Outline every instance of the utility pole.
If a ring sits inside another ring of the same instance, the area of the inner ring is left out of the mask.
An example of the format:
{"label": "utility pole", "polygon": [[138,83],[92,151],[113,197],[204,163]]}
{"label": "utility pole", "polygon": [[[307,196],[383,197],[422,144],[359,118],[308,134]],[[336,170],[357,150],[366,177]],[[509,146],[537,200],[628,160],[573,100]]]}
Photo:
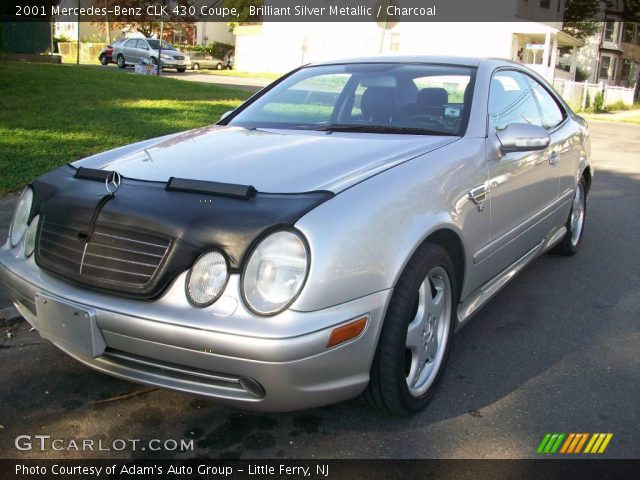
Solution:
{"label": "utility pole", "polygon": [[[161,61],[162,52],[163,30],[164,21],[163,20],[163,16],[161,16],[160,34],[159,43],[158,55],[157,66],[157,76],[160,76],[162,60]],[[164,13],[164,8],[166,4],[166,0],[163,0],[163,11]]]}
{"label": "utility pole", "polygon": [[110,29],[108,17],[108,0],[105,0],[105,22],[106,34],[107,44],[111,44]]}
{"label": "utility pole", "polygon": [[77,20],[77,51],[76,62],[78,66],[80,63],[80,24],[81,26],[80,20],[80,16],[81,0],[78,0],[78,4],[77,5],[78,9]]}

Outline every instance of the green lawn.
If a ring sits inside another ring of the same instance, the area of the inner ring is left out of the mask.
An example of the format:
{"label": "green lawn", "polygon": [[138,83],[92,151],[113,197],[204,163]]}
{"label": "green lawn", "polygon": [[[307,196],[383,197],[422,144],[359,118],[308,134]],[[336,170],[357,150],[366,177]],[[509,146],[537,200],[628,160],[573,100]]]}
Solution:
{"label": "green lawn", "polygon": [[0,196],[19,189],[38,175],[60,165],[105,150],[137,141],[215,123],[222,113],[233,108],[250,94],[245,91],[166,78],[148,77],[123,73],[119,71],[88,66],[36,64],[17,62],[0,63]]}

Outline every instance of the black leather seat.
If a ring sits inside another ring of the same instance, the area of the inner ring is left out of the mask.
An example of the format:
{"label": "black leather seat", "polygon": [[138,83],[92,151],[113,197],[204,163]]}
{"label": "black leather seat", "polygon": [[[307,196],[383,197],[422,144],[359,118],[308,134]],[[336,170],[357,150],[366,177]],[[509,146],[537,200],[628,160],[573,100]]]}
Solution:
{"label": "black leather seat", "polygon": [[396,93],[395,89],[387,87],[369,87],[363,94],[361,100],[361,110],[365,119],[373,122],[386,124],[391,123],[398,113],[398,107]]}
{"label": "black leather seat", "polygon": [[445,107],[448,103],[448,92],[443,88],[423,88],[418,93],[416,101],[417,107],[417,112],[437,116],[443,116]]}

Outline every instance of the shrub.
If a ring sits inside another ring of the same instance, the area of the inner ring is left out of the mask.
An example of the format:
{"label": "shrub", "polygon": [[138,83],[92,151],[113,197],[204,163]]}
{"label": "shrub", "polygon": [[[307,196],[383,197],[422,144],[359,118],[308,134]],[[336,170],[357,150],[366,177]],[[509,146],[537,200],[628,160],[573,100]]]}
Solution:
{"label": "shrub", "polygon": [[585,105],[584,109],[585,111],[589,111],[591,106],[591,103],[590,94],[587,90]]}
{"label": "shrub", "polygon": [[624,111],[632,109],[632,106],[629,105],[625,103],[621,100],[619,100],[614,103],[607,105],[607,109],[611,111]]}
{"label": "shrub", "polygon": [[596,113],[604,113],[608,111],[608,109],[604,104],[604,96],[602,92],[598,92],[595,96],[594,98],[593,105],[593,112]]}
{"label": "shrub", "polygon": [[54,52],[61,53],[58,48],[58,43],[72,42],[73,40],[69,37],[64,34],[61,34],[63,35],[53,37],[53,44]]}
{"label": "shrub", "polygon": [[575,81],[578,82],[582,82],[588,79],[590,75],[590,72],[586,70],[579,67],[578,66],[576,70]]}

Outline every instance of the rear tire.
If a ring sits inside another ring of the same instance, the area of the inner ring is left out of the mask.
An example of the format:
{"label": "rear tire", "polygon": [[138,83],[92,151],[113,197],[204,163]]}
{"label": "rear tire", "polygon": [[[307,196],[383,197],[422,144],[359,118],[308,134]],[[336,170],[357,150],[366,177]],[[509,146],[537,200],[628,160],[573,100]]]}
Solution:
{"label": "rear tire", "polygon": [[458,297],[455,267],[449,255],[441,246],[426,243],[418,249],[403,272],[393,293],[385,318],[370,374],[370,381],[363,395],[366,402],[385,414],[406,416],[423,410],[431,401],[440,382],[449,356],[455,323],[455,316]]}
{"label": "rear tire", "polygon": [[117,66],[120,68],[124,68],[126,67],[126,63],[123,55],[121,54],[120,53],[117,57]]}
{"label": "rear tire", "polygon": [[587,193],[585,179],[581,178],[577,186],[575,191],[571,208],[567,221],[565,225],[567,231],[562,240],[552,251],[561,255],[570,256],[576,254],[582,243],[587,212],[586,205],[586,199]]}
{"label": "rear tire", "polygon": [[200,69],[200,67],[198,63],[194,63],[192,66],[192,70],[196,71]]}
{"label": "rear tire", "polygon": [[223,68],[222,64],[220,63],[219,62],[216,66],[216,70],[222,70]]}

